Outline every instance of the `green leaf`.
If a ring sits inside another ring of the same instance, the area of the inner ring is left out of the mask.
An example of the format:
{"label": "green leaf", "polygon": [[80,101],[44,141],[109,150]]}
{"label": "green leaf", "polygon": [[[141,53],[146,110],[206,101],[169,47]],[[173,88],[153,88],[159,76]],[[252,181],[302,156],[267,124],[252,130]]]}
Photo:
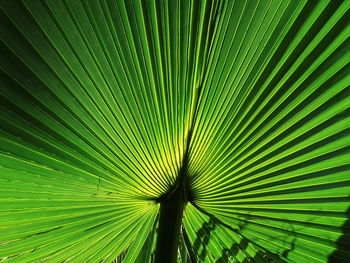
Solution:
{"label": "green leaf", "polygon": [[[350,256],[349,212],[350,202],[350,105],[349,0],[318,0],[314,1],[264,0],[235,1],[223,0],[166,0],[162,1],[120,0],[22,0],[18,1],[0,0],[0,262],[154,262],[159,240],[174,241],[175,251],[179,239],[178,262],[345,262]],[[171,200],[175,193],[181,193],[179,207],[184,207],[184,216],[174,223],[176,236],[164,237],[160,231],[164,226],[160,212],[168,204],[168,210],[180,215],[182,211],[172,211]]]}

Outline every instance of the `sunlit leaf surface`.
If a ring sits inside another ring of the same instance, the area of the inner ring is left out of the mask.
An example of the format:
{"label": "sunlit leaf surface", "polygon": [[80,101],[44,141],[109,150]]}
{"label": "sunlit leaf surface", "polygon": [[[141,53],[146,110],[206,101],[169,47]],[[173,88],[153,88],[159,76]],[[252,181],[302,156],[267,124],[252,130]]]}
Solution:
{"label": "sunlit leaf surface", "polygon": [[153,262],[160,204],[155,201],[173,190],[186,150],[188,154],[188,169],[186,175],[188,205],[185,209],[179,248],[178,262],[281,262],[310,263],[314,262],[345,263],[350,257],[349,211],[350,201],[350,42],[350,2],[346,0],[311,1],[253,0],[192,1],[186,0],[143,1],[135,0],[0,0],[0,46],[0,262]]}

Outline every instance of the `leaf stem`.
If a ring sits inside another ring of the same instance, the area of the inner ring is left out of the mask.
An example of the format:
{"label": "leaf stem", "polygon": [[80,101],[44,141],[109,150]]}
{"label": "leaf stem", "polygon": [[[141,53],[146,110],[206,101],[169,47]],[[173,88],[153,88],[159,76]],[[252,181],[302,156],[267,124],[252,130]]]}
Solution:
{"label": "leaf stem", "polygon": [[162,202],[160,206],[160,212],[159,225],[155,255],[155,262],[160,263],[173,263],[177,262],[177,252],[179,243],[180,231],[182,221],[182,217],[185,204],[184,191],[183,183],[180,180],[176,189],[171,196]]}

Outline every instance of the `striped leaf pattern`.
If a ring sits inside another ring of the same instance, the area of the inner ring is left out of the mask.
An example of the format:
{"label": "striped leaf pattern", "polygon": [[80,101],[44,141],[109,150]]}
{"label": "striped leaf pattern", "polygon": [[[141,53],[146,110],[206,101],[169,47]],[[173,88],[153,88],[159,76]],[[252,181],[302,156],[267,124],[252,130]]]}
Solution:
{"label": "striped leaf pattern", "polygon": [[187,202],[182,223],[178,262],[306,262],[346,263],[350,256],[350,126],[350,24],[350,2],[346,0],[231,0],[144,0],[0,0],[0,75],[0,262],[153,262],[160,206],[157,201],[173,191],[183,159],[187,158],[186,184]]}

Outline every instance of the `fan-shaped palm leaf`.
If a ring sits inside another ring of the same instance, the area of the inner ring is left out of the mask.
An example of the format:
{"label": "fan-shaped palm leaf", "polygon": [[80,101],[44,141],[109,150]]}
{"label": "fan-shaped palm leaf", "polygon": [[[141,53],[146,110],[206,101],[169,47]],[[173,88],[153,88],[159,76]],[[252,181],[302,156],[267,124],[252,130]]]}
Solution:
{"label": "fan-shaped palm leaf", "polygon": [[279,1],[275,0],[217,1],[62,0],[1,0],[0,27],[1,44],[0,113],[0,261],[11,262],[225,262],[345,262],[349,258],[350,132],[349,1]]}

